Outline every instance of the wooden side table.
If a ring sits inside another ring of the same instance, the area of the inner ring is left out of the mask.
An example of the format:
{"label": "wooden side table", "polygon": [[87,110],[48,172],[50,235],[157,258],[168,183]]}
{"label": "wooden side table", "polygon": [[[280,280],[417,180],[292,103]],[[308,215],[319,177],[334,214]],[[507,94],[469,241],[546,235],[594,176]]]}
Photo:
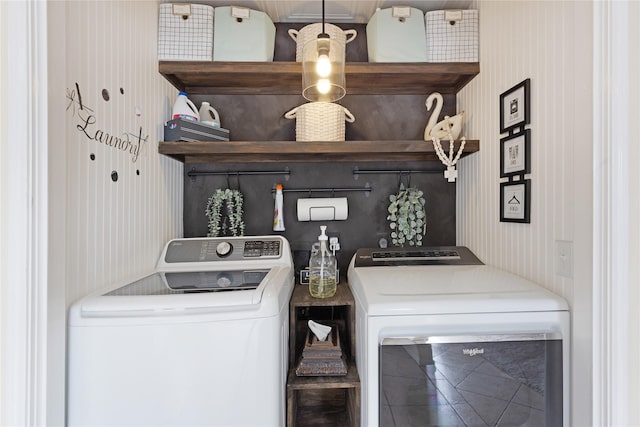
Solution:
{"label": "wooden side table", "polygon": [[[290,301],[289,370],[287,384],[287,426],[303,426],[307,425],[320,426],[360,426],[360,381],[355,362],[355,303],[351,292],[347,284],[343,282],[338,285],[336,294],[332,298],[320,299],[311,297],[307,285],[296,285]],[[335,322],[338,326],[347,365],[347,376],[336,376],[298,377],[295,371],[301,355],[308,329],[307,320]]]}

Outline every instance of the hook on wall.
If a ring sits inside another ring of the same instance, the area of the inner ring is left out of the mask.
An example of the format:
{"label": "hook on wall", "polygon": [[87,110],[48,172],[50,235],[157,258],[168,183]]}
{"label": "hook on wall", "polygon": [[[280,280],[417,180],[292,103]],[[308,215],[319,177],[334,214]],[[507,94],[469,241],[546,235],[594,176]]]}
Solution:
{"label": "hook on wall", "polygon": [[411,186],[411,171],[398,171],[397,177],[398,181],[398,188],[401,189],[403,185],[403,176],[406,177],[406,184],[405,188],[410,188]]}
{"label": "hook on wall", "polygon": [[240,175],[239,171],[234,173],[230,172],[226,174],[227,184],[227,188],[232,189],[231,181],[230,177],[235,176],[236,180],[235,181],[235,188],[232,188],[241,191],[240,184]]}

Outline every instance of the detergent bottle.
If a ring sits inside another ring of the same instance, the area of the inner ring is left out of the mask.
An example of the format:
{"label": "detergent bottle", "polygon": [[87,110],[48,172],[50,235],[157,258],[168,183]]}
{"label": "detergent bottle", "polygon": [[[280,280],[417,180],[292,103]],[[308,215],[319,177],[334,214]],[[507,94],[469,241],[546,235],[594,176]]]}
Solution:
{"label": "detergent bottle", "polygon": [[186,92],[179,92],[178,96],[174,104],[173,108],[172,119],[182,119],[194,121],[199,121],[199,115],[198,110],[194,104],[188,99]]}
{"label": "detergent bottle", "polygon": [[276,184],[276,194],[274,212],[273,231],[285,231],[283,216],[283,188],[282,184]]}
{"label": "detergent bottle", "polygon": [[199,112],[200,119],[201,123],[209,125],[215,127],[220,127],[220,121],[218,113],[210,104],[209,102],[202,102]]}

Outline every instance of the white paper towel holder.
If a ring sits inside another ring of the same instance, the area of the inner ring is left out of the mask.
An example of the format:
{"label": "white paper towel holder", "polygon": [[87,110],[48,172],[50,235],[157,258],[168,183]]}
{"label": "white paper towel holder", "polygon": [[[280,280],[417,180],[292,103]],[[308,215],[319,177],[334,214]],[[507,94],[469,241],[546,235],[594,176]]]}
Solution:
{"label": "white paper towel holder", "polygon": [[348,202],[346,197],[334,198],[301,198],[297,200],[297,211],[298,221],[322,221],[345,220],[348,218]]}

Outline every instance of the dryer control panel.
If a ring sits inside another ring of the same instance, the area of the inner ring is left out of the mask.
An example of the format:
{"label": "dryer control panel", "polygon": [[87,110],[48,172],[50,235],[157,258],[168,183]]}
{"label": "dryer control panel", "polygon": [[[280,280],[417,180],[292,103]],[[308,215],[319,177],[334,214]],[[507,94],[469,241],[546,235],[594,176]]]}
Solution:
{"label": "dryer control panel", "polygon": [[468,248],[461,246],[442,246],[438,247],[412,248],[387,248],[383,249],[375,248],[368,248],[360,249],[356,252],[355,257],[354,267],[394,266],[411,265],[479,265],[483,264]]}

